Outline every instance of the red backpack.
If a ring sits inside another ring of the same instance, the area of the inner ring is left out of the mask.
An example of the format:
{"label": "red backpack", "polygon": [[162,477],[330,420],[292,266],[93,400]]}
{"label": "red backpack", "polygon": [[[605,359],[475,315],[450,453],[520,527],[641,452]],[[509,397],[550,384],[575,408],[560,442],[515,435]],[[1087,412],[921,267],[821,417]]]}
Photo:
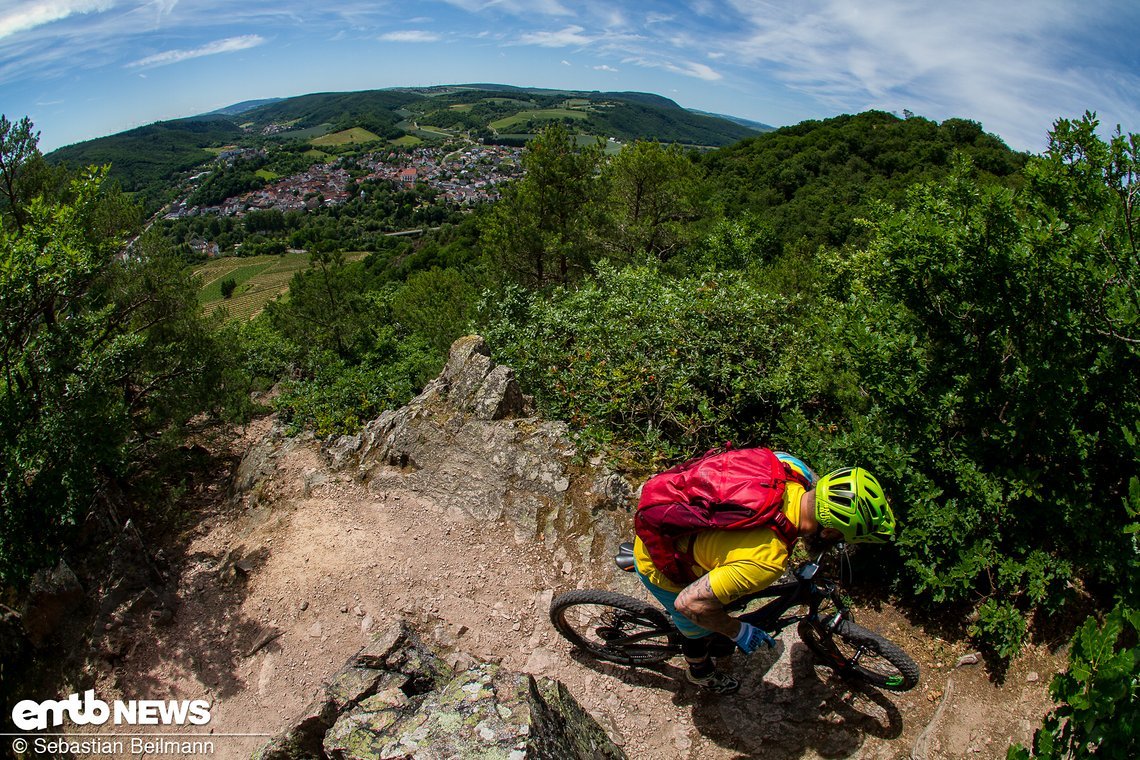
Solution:
{"label": "red backpack", "polygon": [[811,486],[767,448],[715,449],[689,460],[653,477],[644,485],[634,519],[635,531],[643,543],[657,569],[676,584],[687,585],[696,579],[691,569],[694,562],[691,549],[683,551],[677,547],[677,539],[709,528],[732,530],[761,527],[770,527],[790,550],[797,536],[797,527],[783,514],[782,505],[787,481],[792,478],[806,487]]}

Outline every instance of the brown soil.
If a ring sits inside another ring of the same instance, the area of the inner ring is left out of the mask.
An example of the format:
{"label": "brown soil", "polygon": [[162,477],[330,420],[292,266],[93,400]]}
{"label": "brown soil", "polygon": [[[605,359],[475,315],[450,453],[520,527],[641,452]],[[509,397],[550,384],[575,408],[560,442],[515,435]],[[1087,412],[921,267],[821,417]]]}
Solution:
{"label": "brown soil", "polygon": [[[1002,686],[992,683],[982,664],[955,666],[968,649],[923,632],[888,605],[858,611],[860,623],[895,640],[919,662],[924,677],[916,690],[903,694],[854,689],[817,668],[793,631],[785,631],[775,653],[735,658],[730,668],[745,682],[738,696],[705,696],[684,682],[679,660],[656,670],[633,670],[598,662],[573,653],[548,622],[550,596],[570,588],[608,586],[602,569],[556,564],[543,544],[517,544],[512,526],[476,524],[457,514],[445,513],[414,490],[368,491],[346,473],[328,473],[312,447],[300,446],[280,460],[271,492],[261,491],[256,509],[243,502],[214,510],[184,540],[185,558],[180,577],[180,606],[172,625],[152,628],[147,622],[134,631],[135,644],[97,688],[111,697],[210,700],[217,758],[246,757],[306,706],[328,678],[388,620],[402,615],[461,662],[467,656],[562,680],[632,758],[986,758],[1003,758],[1010,741],[1027,741],[1049,705],[1046,689],[1052,673],[1063,665],[1059,655],[1034,649],[1013,664]],[[646,598],[632,577],[618,591]],[[264,432],[263,422],[249,436]]]}

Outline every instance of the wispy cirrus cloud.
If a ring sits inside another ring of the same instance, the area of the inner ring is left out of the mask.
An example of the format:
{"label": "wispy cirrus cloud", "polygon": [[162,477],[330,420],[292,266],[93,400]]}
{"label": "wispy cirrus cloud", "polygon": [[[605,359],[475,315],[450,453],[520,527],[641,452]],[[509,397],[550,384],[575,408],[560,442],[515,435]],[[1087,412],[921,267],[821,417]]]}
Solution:
{"label": "wispy cirrus cloud", "polygon": [[557,0],[442,0],[447,4],[471,13],[482,13],[488,11],[496,11],[514,15],[535,15],[570,16],[576,14]]}
{"label": "wispy cirrus cloud", "polygon": [[[1097,42],[1106,49],[1125,21],[1113,16],[1138,14],[1103,3],[1074,4],[1055,0],[992,2],[985,0],[955,0],[919,5],[903,0],[810,0],[793,8],[742,0],[731,0],[730,4],[741,19],[741,33],[718,38],[716,48],[745,66],[765,66],[775,78],[831,109],[907,108],[938,119],[962,114],[1022,145],[1040,143],[1045,129],[1058,115],[1075,115],[1099,103],[1116,105],[1120,90],[1109,82],[1110,66],[1097,66]],[[1138,111],[1135,95],[1140,79],[1132,75],[1132,102],[1125,105],[1135,115]]]}
{"label": "wispy cirrus cloud", "polygon": [[442,39],[442,35],[435,32],[420,30],[405,30],[391,32],[380,35],[379,40],[388,42],[411,43],[425,43],[436,42]]}
{"label": "wispy cirrus cloud", "polygon": [[521,34],[518,39],[519,44],[555,48],[573,46],[586,46],[598,40],[598,36],[586,34],[583,27],[576,25],[571,25],[557,31],[535,31]]}
{"label": "wispy cirrus cloud", "polygon": [[255,34],[250,34],[214,41],[193,49],[177,49],[160,52],[126,64],[126,68],[150,68],[173,64],[192,59],[213,55],[234,52],[258,46],[266,42],[265,38]]}
{"label": "wispy cirrus cloud", "polygon": [[674,73],[707,81],[715,81],[723,79],[723,75],[706,64],[688,61],[679,61],[657,57],[653,58],[643,57],[628,57],[621,62],[628,63],[641,67],[662,69]]}
{"label": "wispy cirrus cloud", "polygon": [[74,15],[102,12],[111,9],[115,4],[113,0],[52,0],[48,2],[38,2],[22,3],[12,10],[0,11],[0,39],[31,30],[44,25],[63,20]]}

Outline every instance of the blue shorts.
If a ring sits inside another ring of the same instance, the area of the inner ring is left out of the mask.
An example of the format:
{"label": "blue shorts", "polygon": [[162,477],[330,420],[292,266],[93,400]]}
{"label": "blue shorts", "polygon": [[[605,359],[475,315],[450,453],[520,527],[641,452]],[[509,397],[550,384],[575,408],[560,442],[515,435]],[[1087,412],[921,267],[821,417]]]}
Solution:
{"label": "blue shorts", "polygon": [[672,618],[679,631],[686,637],[696,639],[710,636],[713,632],[696,624],[676,610],[675,603],[679,593],[668,591],[653,584],[639,571],[637,572],[638,577],[648,590],[665,608]]}

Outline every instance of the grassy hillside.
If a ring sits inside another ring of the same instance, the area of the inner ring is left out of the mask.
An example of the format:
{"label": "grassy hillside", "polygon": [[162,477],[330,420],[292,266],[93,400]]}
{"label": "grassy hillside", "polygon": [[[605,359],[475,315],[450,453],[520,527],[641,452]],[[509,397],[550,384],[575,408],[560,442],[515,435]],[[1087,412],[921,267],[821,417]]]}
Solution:
{"label": "grassy hillside", "polygon": [[180,120],[160,122],[121,133],[61,148],[47,155],[47,159],[53,163],[66,164],[74,168],[89,165],[111,164],[111,175],[127,192],[139,193],[147,202],[159,197],[171,183],[173,175],[193,168],[213,159],[214,155],[205,148],[232,145],[243,137],[243,131],[229,119],[219,117],[200,120]]}
{"label": "grassy hillside", "polygon": [[400,136],[391,134],[400,120],[396,110],[418,99],[417,96],[394,90],[373,90],[360,92],[334,93],[319,93],[290,98],[244,112],[241,116],[242,120],[260,126],[275,123],[289,123],[301,129],[328,123],[334,126],[333,131],[361,127],[388,137]]}
{"label": "grassy hillside", "polygon": [[[280,256],[272,255],[245,257],[226,257],[217,259],[196,267],[193,272],[200,282],[199,301],[205,313],[210,314],[219,309],[225,309],[229,320],[248,320],[259,314],[270,300],[286,295],[294,275],[308,266],[310,256],[306,253],[289,253]],[[229,300],[222,297],[221,283],[231,278],[238,284]],[[345,255],[346,261],[356,261],[365,255],[358,252]]]}
{"label": "grassy hillside", "polygon": [[319,147],[324,146],[354,144],[360,144],[379,141],[383,138],[367,130],[359,127],[349,129],[315,138],[311,141],[312,145]]}

